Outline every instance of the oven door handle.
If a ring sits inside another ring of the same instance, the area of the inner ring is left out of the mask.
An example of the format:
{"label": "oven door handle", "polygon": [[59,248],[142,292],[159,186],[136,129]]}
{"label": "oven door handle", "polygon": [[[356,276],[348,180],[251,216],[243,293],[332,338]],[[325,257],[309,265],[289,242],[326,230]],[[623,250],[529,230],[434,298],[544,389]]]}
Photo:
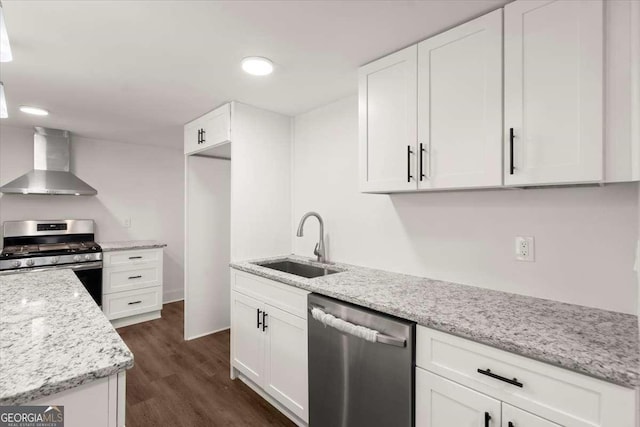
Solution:
{"label": "oven door handle", "polygon": [[95,262],[85,263],[69,264],[67,265],[63,264],[56,266],[59,268],[68,268],[74,271],[78,271],[94,269],[98,269],[103,267],[103,263],[101,261],[97,261]]}

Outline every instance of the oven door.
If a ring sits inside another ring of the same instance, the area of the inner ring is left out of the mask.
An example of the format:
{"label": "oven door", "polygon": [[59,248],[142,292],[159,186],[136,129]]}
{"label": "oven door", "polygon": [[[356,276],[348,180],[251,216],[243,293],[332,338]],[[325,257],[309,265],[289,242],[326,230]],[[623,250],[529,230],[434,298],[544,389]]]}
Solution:
{"label": "oven door", "polygon": [[15,270],[9,270],[1,271],[0,274],[13,274],[44,271],[56,269],[67,268],[73,270],[75,274],[95,301],[97,305],[101,307],[102,299],[102,269],[103,265],[102,261],[94,261],[96,262],[91,262],[71,264],[64,264],[53,266],[30,268],[26,268]]}
{"label": "oven door", "polygon": [[102,307],[102,261],[97,262],[73,264],[66,266],[60,266],[60,267],[72,269],[78,278],[92,297],[98,306]]}

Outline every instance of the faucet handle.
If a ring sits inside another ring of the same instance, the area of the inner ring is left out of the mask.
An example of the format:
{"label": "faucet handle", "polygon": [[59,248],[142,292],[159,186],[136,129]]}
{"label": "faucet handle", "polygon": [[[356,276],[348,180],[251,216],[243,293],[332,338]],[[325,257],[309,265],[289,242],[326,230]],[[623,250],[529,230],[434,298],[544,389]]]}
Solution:
{"label": "faucet handle", "polygon": [[314,250],[314,255],[319,256],[320,256],[319,249],[318,251],[319,247],[319,243],[316,243]]}

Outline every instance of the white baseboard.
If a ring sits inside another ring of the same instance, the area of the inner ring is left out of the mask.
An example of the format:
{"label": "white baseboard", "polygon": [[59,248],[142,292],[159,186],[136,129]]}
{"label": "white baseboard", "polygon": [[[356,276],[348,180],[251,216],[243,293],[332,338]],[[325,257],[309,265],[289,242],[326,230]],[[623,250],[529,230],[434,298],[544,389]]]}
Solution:
{"label": "white baseboard", "polygon": [[178,299],[167,300],[163,300],[163,305],[166,304],[174,303],[175,302],[184,301],[184,298],[176,298]]}
{"label": "white baseboard", "polygon": [[118,328],[131,325],[161,318],[161,311],[160,310],[127,317],[116,319],[112,319],[111,322],[114,328]]}
{"label": "white baseboard", "polygon": [[185,340],[191,340],[203,337],[209,335],[228,330],[230,329],[230,326],[211,331],[196,335],[187,337],[188,336],[185,336]]}
{"label": "white baseboard", "polygon": [[178,289],[171,290],[167,289],[164,289],[163,296],[163,303],[167,303],[179,301],[184,299],[184,290],[185,289],[182,288]]}

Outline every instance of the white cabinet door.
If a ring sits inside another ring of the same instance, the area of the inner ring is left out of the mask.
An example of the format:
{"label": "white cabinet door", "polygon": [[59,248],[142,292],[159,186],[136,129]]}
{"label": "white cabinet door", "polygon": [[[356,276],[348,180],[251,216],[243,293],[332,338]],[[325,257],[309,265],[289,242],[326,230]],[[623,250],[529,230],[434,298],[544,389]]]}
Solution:
{"label": "white cabinet door", "polygon": [[417,101],[417,46],[414,45],[364,66],[359,69],[359,133],[360,155],[360,189],[364,192],[390,192],[417,189],[416,180]]}
{"label": "white cabinet door", "polygon": [[189,123],[185,127],[184,134],[185,154],[194,154],[217,145],[223,144],[231,140],[231,113],[230,104],[226,104]]}
{"label": "white cabinet door", "polygon": [[599,0],[521,0],[505,5],[505,37],[504,77],[505,81],[504,165],[505,185],[524,185],[599,182],[603,179],[603,2]]}
{"label": "white cabinet door", "polygon": [[416,368],[416,427],[499,427],[501,423],[501,402],[482,394],[419,368]]}
{"label": "white cabinet door", "polygon": [[201,127],[198,121],[193,122],[189,123],[184,126],[184,149],[185,155],[195,151],[199,150],[200,135]]}
{"label": "white cabinet door", "polygon": [[204,133],[203,132],[200,148],[203,149],[227,142],[231,140],[230,131],[230,104],[226,104],[209,113],[202,118],[202,126]]}
{"label": "white cabinet door", "polygon": [[560,425],[534,415],[505,403],[502,403],[502,427],[560,427]]}
{"label": "white cabinet door", "polygon": [[267,313],[266,326],[265,359],[265,378],[264,389],[278,401],[293,413],[304,421],[308,421],[308,389],[307,340],[307,323],[305,319],[293,315],[269,305],[264,305]]}
{"label": "white cabinet door", "polygon": [[233,291],[232,294],[232,325],[231,329],[233,346],[232,351],[232,356],[235,367],[244,373],[247,377],[260,386],[263,386],[264,358],[264,334],[262,330],[263,308],[262,303],[255,299]]}
{"label": "white cabinet door", "polygon": [[419,43],[418,52],[418,187],[424,189],[489,187],[502,185],[502,8]]}

